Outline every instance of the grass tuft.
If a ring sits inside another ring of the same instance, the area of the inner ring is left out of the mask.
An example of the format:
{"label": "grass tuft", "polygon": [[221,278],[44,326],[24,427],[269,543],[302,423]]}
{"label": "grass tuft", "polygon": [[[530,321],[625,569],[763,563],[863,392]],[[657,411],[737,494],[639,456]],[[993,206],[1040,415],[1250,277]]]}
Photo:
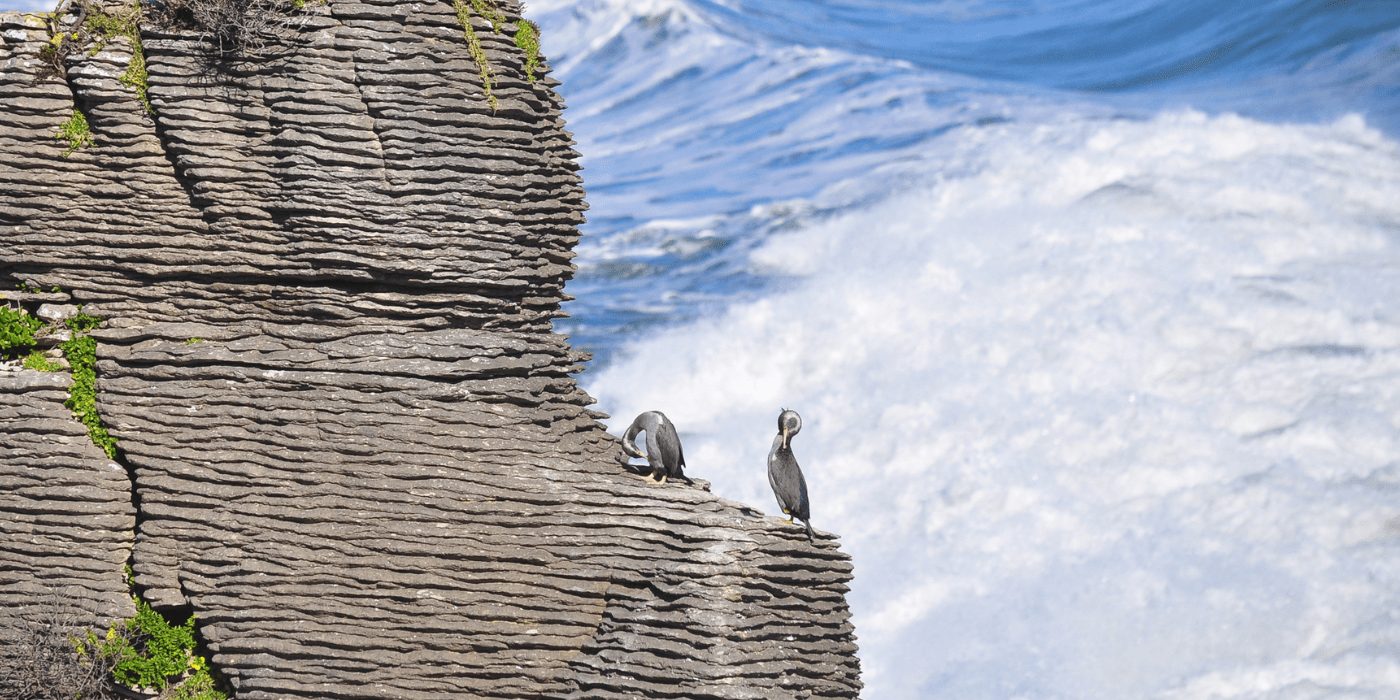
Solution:
{"label": "grass tuft", "polygon": [[524,51],[526,56],[524,67],[528,81],[534,83],[537,78],[535,71],[539,66],[539,56],[540,46],[538,25],[523,19],[514,23],[517,29],[514,39],[515,45]]}

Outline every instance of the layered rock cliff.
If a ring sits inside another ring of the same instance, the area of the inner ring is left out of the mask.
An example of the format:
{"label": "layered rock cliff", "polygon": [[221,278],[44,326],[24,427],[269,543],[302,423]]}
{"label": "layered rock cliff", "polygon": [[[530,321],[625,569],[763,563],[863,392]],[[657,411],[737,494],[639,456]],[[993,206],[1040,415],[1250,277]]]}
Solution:
{"label": "layered rock cliff", "polygon": [[[803,530],[685,484],[655,485],[620,467],[618,442],[604,431],[574,378],[585,358],[554,332],[584,208],[582,181],[546,63],[528,80],[522,50],[478,13],[471,22],[495,74],[493,110],[452,3],[308,3],[276,51],[215,61],[197,32],[146,22],[139,31],[150,111],[125,76],[136,47],[123,36],[70,53],[60,75],[47,75],[40,53],[52,38],[44,23],[21,14],[0,15],[0,288],[55,289],[40,296],[11,293],[9,303],[72,302],[106,322],[96,330],[98,410],[120,449],[109,460],[62,404],[68,376],[24,370],[0,375],[0,624],[20,625],[21,604],[50,591],[69,591],[96,623],[131,615],[121,571],[129,556],[142,596],[160,608],[194,610],[208,649],[240,698],[654,697],[749,698],[856,697],[859,671],[845,595],[853,567],[829,535],[809,542]],[[93,145],[72,151],[54,136],[77,109],[90,126]],[[519,5],[498,3],[508,23],[519,19]]]}

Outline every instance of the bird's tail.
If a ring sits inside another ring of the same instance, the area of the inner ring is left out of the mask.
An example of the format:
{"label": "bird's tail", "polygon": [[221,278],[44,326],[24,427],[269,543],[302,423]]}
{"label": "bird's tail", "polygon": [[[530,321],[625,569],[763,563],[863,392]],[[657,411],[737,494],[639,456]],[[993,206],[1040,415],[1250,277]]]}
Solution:
{"label": "bird's tail", "polygon": [[814,531],[809,520],[803,520],[804,524],[810,541],[815,538]]}

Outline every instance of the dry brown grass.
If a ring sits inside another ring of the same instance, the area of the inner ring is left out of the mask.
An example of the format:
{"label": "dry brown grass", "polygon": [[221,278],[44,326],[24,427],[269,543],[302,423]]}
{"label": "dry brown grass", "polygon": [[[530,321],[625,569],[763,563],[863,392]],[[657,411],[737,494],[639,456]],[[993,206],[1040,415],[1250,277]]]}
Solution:
{"label": "dry brown grass", "polygon": [[166,0],[151,4],[153,20],[166,27],[196,32],[217,56],[230,58],[263,56],[283,48],[298,32],[307,19],[305,0]]}
{"label": "dry brown grass", "polygon": [[54,593],[27,606],[21,606],[0,631],[0,697],[9,700],[106,700],[119,698],[110,679],[116,660],[91,651],[79,654],[78,643],[89,641],[92,630],[82,623],[85,614],[74,605],[71,597],[63,593]]}

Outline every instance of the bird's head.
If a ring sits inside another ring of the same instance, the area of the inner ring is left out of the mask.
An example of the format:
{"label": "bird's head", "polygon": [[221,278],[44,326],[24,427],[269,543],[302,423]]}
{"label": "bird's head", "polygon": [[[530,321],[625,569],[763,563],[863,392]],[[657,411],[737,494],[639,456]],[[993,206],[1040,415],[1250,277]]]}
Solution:
{"label": "bird's head", "polygon": [[783,437],[782,447],[787,448],[792,437],[796,435],[801,429],[801,419],[798,413],[792,410],[787,409],[783,409],[778,420],[778,428]]}

